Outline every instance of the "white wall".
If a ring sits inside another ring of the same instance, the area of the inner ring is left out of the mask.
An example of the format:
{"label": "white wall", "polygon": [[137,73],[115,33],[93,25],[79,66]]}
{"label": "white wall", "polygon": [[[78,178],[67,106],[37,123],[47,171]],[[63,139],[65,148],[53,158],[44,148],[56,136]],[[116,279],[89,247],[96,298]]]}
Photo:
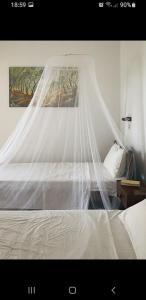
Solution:
{"label": "white wall", "polygon": [[[4,143],[17,124],[17,122],[21,117],[25,109],[26,108],[9,108],[9,66],[43,66],[48,58],[53,55],[56,55],[68,53],[78,53],[89,54],[95,59],[98,79],[102,89],[102,93],[106,100],[107,105],[111,110],[116,123],[119,125],[120,119],[120,43],[115,41],[0,41],[0,146]],[[109,147],[108,132],[105,132],[105,143],[103,146],[103,156],[105,155]]]}

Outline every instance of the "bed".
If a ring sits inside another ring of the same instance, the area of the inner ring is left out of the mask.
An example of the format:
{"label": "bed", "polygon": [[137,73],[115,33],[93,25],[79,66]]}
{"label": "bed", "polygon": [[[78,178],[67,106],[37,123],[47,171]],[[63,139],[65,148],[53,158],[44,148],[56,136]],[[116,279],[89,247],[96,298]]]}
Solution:
{"label": "bed", "polygon": [[80,210],[68,211],[46,211],[0,211],[0,259],[134,259],[138,258],[142,259],[146,259],[146,199],[138,204],[123,211],[113,210],[115,211],[98,210],[78,211]]}
{"label": "bed", "polygon": [[[30,196],[39,184],[39,191],[35,198],[35,205],[30,208],[41,209],[64,209],[69,206],[65,204],[68,203],[68,199],[70,195],[71,188],[72,182],[76,182],[80,179],[84,178],[82,174],[86,174],[85,182],[89,183],[91,191],[97,191],[98,189],[97,182],[95,174],[95,169],[102,179],[105,185],[109,195],[114,196],[116,195],[116,180],[120,178],[113,178],[106,168],[104,167],[103,163],[94,163],[96,164],[88,163],[78,163],[74,164],[69,162],[63,163],[33,163],[33,167],[31,169],[31,164],[27,163],[11,163],[7,165],[0,167],[0,209],[5,208],[7,191],[8,185],[14,193],[21,190],[21,194],[18,196],[21,198],[21,202],[13,203],[12,204],[11,208],[17,209],[22,207],[28,200]],[[27,187],[23,189],[22,186],[27,182]],[[59,196],[63,200],[57,201]],[[53,202],[49,201],[49,199],[53,199]]]}

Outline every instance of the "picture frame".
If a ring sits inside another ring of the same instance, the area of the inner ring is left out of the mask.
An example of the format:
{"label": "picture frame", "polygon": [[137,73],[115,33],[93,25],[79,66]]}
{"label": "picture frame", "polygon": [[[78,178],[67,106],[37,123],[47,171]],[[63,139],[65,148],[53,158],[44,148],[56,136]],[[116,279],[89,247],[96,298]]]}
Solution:
{"label": "picture frame", "polygon": [[[78,107],[78,69],[71,67],[65,67],[59,68],[57,67],[53,69],[53,78],[46,96],[41,103],[41,107]],[[36,88],[44,69],[43,67],[9,67],[9,107],[27,107],[30,103],[33,97]],[[33,106],[37,105],[34,98]]]}

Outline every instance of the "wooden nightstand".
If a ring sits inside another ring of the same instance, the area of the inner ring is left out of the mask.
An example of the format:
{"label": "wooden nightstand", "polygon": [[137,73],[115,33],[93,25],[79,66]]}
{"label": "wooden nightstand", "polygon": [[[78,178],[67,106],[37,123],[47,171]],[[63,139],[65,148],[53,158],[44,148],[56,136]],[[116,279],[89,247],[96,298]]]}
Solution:
{"label": "wooden nightstand", "polygon": [[118,179],[117,184],[117,195],[120,199],[124,209],[125,209],[145,199],[146,197],[146,186],[142,184],[141,185],[140,187],[127,186],[123,186],[122,187],[120,179],[119,181]]}

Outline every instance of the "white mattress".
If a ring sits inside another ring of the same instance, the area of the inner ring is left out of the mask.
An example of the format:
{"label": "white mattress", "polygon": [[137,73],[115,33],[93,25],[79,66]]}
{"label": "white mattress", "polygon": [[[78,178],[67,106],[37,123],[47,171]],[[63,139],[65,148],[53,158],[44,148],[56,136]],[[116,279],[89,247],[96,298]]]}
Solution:
{"label": "white mattress", "polygon": [[[71,163],[33,163],[33,165],[28,163],[15,163],[0,167],[0,208],[3,209],[9,208],[18,209],[24,208],[29,209],[78,209],[82,208],[80,204],[81,198],[80,193],[76,199],[76,203],[73,202],[71,195],[72,188],[73,189],[77,183],[77,191],[78,189],[78,183],[80,179],[85,184],[85,193],[86,191],[86,183],[88,184],[89,190],[93,191],[98,190],[97,177],[95,174],[95,169],[105,185],[109,195],[116,195],[116,181],[110,174],[102,164],[97,164],[86,163],[82,164],[78,163],[75,164]],[[35,193],[34,201],[30,201],[31,197]]]}
{"label": "white mattress", "polygon": [[102,163],[95,163],[94,165],[91,163],[73,163],[67,162],[65,163],[34,163],[32,168],[31,166],[32,164],[26,163],[12,163],[3,167],[0,165],[0,182],[21,182],[29,180],[29,181],[34,182],[40,181],[45,182],[66,182],[79,180],[79,176],[80,177],[84,176],[81,174],[86,174],[85,180],[89,180],[91,184],[91,190],[98,190],[96,176],[94,171],[96,168],[97,174],[100,174],[100,178],[102,178],[108,189],[110,193],[115,192],[116,183],[116,179],[112,177],[108,171]]}
{"label": "white mattress", "polygon": [[120,211],[106,211],[102,210],[82,211],[45,211],[0,211],[0,259],[132,259],[137,258],[127,232],[119,218]]}

